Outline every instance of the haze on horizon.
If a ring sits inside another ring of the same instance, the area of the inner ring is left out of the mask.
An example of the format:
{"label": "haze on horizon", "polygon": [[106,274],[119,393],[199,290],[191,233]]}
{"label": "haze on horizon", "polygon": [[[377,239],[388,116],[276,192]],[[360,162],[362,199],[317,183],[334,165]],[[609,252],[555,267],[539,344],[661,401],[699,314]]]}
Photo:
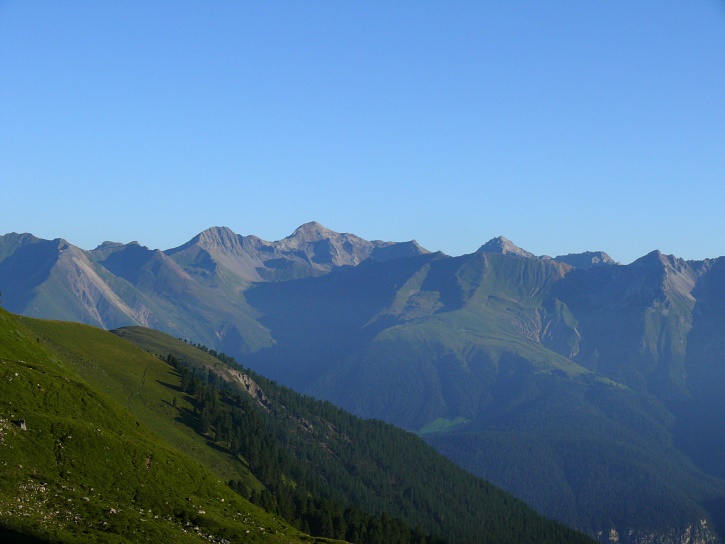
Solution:
{"label": "haze on horizon", "polygon": [[224,225],[239,233],[277,241],[308,220],[368,239],[417,240],[424,247],[454,255],[469,253],[498,234],[539,256],[601,249],[625,264],[655,249],[692,260],[725,255],[725,237],[721,206],[725,199],[725,3],[715,0],[622,3],[525,2],[413,3],[208,3],[176,2],[122,3],[30,3],[13,0],[0,3],[0,180],[3,203],[0,232],[30,232],[42,238],[62,237],[87,250],[106,240],[138,242],[160,250],[178,246],[210,226]]}

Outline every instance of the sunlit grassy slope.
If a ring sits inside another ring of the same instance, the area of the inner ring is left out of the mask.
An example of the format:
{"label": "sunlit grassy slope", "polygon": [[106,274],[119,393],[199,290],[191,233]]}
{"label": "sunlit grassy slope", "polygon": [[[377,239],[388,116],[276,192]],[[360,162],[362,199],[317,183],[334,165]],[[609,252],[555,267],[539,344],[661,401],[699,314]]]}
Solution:
{"label": "sunlit grassy slope", "polygon": [[171,425],[164,406],[173,402],[175,379],[163,362],[108,333],[86,326],[19,318],[0,310],[0,526],[18,533],[32,535],[44,541],[79,542],[195,542],[225,539],[232,542],[299,542],[311,539],[247,502],[224,485],[219,474],[231,469],[180,426]]}
{"label": "sunlit grassy slope", "polygon": [[80,324],[65,322],[25,320],[48,347],[64,358],[66,364],[92,386],[121,401],[137,420],[143,423],[159,436],[214,471],[224,480],[249,477],[243,465],[224,453],[206,446],[204,438],[178,416],[194,409],[188,398],[179,389],[178,377],[170,366],[151,354],[105,331]]}

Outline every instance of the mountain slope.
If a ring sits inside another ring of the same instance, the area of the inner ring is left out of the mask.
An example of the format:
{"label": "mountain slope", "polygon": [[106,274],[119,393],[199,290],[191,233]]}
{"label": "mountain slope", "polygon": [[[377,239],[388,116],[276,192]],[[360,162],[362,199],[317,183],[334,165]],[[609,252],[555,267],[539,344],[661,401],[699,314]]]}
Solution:
{"label": "mountain slope", "polygon": [[[507,361],[528,361],[532,372],[561,372],[565,377],[590,375],[588,370],[545,348],[544,343],[566,343],[566,334],[557,332],[557,324],[564,319],[554,305],[548,312],[543,306],[543,293],[567,271],[566,265],[544,260],[525,259],[482,252],[455,259],[433,254],[387,263],[368,262],[344,273],[280,284],[259,284],[245,294],[248,302],[264,316],[260,321],[274,334],[276,345],[245,357],[249,364],[275,378],[371,417],[379,417],[410,429],[419,429],[438,417],[472,417],[482,387],[493,386],[490,380]],[[472,372],[482,376],[471,381]],[[395,412],[394,404],[407,414]],[[400,390],[407,392],[401,400]]]}
{"label": "mountain slope", "polygon": [[61,239],[47,241],[24,235],[18,239],[11,251],[6,242],[5,258],[0,263],[0,277],[6,293],[5,305],[12,308],[20,308],[28,315],[67,319],[80,320],[101,326],[134,322],[134,311],[102,279],[84,252]]}
{"label": "mountain slope", "polygon": [[[678,413],[666,400],[683,388],[679,375],[654,358],[666,353],[668,364],[678,361],[677,334],[687,334],[681,312],[692,308],[692,277],[703,267],[659,256],[625,267],[614,266],[579,270],[553,260],[484,251],[457,258],[430,255],[388,263],[367,263],[341,273],[284,284],[259,284],[245,293],[249,303],[259,310],[277,344],[245,357],[246,364],[301,391],[328,399],[360,415],[380,418],[421,433],[441,451],[466,468],[516,493],[545,513],[594,534],[634,529],[639,538],[698,532],[701,520],[713,518],[702,503],[723,493],[723,482],[702,473],[673,443],[678,435]],[[578,463],[571,462],[570,448],[579,451]],[[639,507],[630,507],[635,496]]]}
{"label": "mountain slope", "polygon": [[215,474],[163,440],[118,401],[90,386],[69,368],[66,357],[75,357],[71,352],[59,357],[24,319],[16,319],[0,309],[0,446],[2,461],[0,484],[0,526],[15,533],[33,535],[44,541],[81,542],[98,539],[110,542],[152,541],[157,542],[197,542],[222,539],[243,540],[253,533],[255,542],[302,542],[306,537],[256,508],[219,482]]}
{"label": "mountain slope", "polygon": [[692,328],[692,318],[695,300],[691,293],[698,279],[707,268],[707,263],[690,263],[655,251],[627,266],[603,267],[586,271],[576,270],[553,291],[553,295],[564,302],[578,321],[582,336],[575,359],[585,365],[639,390],[649,391],[666,401],[679,396],[688,395],[686,378],[683,366],[687,345],[686,339]]}
{"label": "mountain slope", "polygon": [[[244,377],[235,361],[229,360],[223,366],[188,345],[155,331],[137,328],[125,328],[114,332],[140,346],[155,352],[167,352],[194,367],[214,370],[219,376],[240,381],[274,433],[284,445],[284,450],[291,453],[314,474],[321,493],[342,503],[358,506],[400,517],[412,525],[419,525],[454,542],[566,542],[586,539],[562,527],[544,520],[512,497],[471,476],[434,452],[416,437],[381,422],[360,420],[329,404],[303,397],[258,375]],[[300,477],[296,481],[302,486],[304,479]]]}

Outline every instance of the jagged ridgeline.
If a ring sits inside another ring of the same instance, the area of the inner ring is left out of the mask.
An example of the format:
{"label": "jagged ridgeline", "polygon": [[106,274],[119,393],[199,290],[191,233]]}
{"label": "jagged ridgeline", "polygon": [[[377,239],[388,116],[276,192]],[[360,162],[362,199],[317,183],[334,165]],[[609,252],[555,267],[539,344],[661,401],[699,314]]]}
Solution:
{"label": "jagged ridgeline", "polygon": [[326,403],[311,400],[254,376],[253,380],[202,351],[160,333],[136,328],[118,333],[165,354],[165,361],[110,333],[84,325],[17,317],[0,310],[0,527],[15,540],[26,534],[41,541],[260,542],[322,542],[328,539],[307,536],[302,530],[357,542],[587,542],[586,537],[546,520],[507,494],[471,476],[436,454],[415,437],[383,423],[359,420]]}

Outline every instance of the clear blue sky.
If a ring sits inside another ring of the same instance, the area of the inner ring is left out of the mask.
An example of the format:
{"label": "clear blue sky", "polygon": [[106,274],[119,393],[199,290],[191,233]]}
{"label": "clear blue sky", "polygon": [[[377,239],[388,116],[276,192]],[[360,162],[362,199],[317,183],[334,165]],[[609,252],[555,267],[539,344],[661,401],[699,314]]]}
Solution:
{"label": "clear blue sky", "polygon": [[425,247],[455,255],[470,253],[499,233],[538,255],[601,249],[626,263],[656,248],[691,260],[725,255],[725,2],[718,0],[588,1],[440,1],[138,2],[0,1],[0,232],[30,232],[44,238],[62,237],[87,250],[106,240],[132,241],[163,250],[181,244],[205,228],[221,225],[270,240],[283,238],[304,222],[315,220],[332,229],[372,239],[417,240]]}

